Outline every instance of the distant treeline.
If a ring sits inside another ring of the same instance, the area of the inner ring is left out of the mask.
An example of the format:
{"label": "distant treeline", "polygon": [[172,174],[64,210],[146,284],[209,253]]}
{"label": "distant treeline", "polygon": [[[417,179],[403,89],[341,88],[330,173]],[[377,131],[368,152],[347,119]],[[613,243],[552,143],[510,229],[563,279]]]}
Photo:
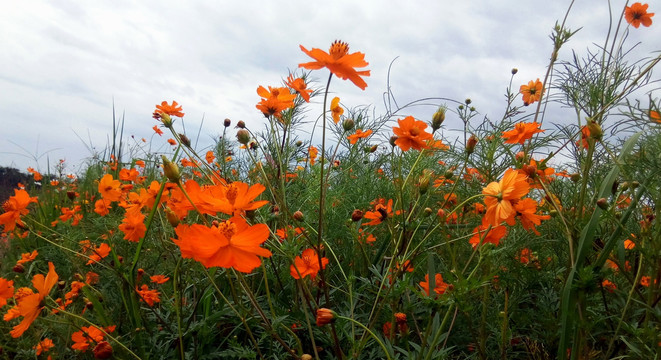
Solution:
{"label": "distant treeline", "polygon": [[[17,186],[18,183],[27,184],[32,180],[32,176],[21,172],[17,169],[9,167],[0,167],[0,204],[4,204],[7,199],[14,194],[14,190]],[[0,210],[0,212],[1,213],[4,211]]]}

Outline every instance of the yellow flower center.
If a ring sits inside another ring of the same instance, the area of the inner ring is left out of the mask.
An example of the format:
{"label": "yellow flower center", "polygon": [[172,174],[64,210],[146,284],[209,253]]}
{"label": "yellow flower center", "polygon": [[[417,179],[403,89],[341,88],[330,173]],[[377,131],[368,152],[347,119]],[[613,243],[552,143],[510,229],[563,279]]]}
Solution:
{"label": "yellow flower center", "polygon": [[409,131],[410,135],[415,137],[419,135],[421,131],[420,130],[418,127],[412,127]]}
{"label": "yellow flower center", "polygon": [[333,59],[337,60],[348,54],[349,48],[348,44],[338,40],[337,40],[332,43],[332,44],[330,48],[329,53],[333,58]]}

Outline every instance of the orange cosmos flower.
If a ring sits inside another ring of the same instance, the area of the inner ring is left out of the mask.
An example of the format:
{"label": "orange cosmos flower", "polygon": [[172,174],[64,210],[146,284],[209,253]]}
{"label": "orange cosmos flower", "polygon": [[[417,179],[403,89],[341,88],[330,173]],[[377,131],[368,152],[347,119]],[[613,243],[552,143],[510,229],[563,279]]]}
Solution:
{"label": "orange cosmos flower", "polygon": [[155,276],[150,276],[150,279],[152,283],[163,284],[167,282],[170,278],[163,275],[153,275]]}
{"label": "orange cosmos flower", "polygon": [[266,189],[264,185],[258,183],[251,186],[245,183],[236,181],[224,188],[224,193],[225,201],[220,203],[218,207],[218,211],[233,216],[251,210],[255,210],[268,203],[268,200],[252,201],[257,197]]}
{"label": "orange cosmos flower", "polygon": [[34,181],[38,182],[42,180],[43,178],[43,176],[39,172],[34,169],[30,167],[27,168],[28,173],[29,173],[33,174],[34,180]]}
{"label": "orange cosmos flower", "polygon": [[270,251],[259,246],[266,241],[270,234],[268,226],[264,224],[258,224],[251,226],[241,217],[235,216],[229,220],[221,222],[217,225],[209,227],[198,224],[189,225],[181,224],[175,228],[178,239],[173,239],[174,243],[180,247],[182,257],[195,259],[207,267],[219,266],[225,268],[232,268],[242,272],[248,273],[260,265],[261,261],[258,256],[268,257],[272,255]]}
{"label": "orange cosmos flower", "polygon": [[525,248],[523,249],[522,249],[517,257],[517,258],[521,263],[525,265],[529,263],[532,258],[534,261],[535,257],[532,252],[529,248]]}
{"label": "orange cosmos flower", "polygon": [[2,307],[7,304],[7,299],[11,298],[14,296],[14,292],[13,281],[2,278],[0,278],[0,307]]}
{"label": "orange cosmos flower", "polygon": [[173,146],[177,145],[177,143],[174,139],[170,138],[166,141],[171,145]]}
{"label": "orange cosmos flower", "polygon": [[154,130],[154,132],[160,136],[163,134],[163,131],[159,129],[157,125],[154,125],[152,129]]}
{"label": "orange cosmos flower", "polygon": [[612,282],[607,279],[604,279],[602,282],[602,287],[606,290],[611,293],[613,293],[617,288],[616,284]]}
{"label": "orange cosmos flower", "polygon": [[[100,343],[104,342],[105,333],[102,330],[95,326],[91,326],[87,327],[82,327],[80,331],[74,332],[71,337],[75,344],[70,347],[75,350],[84,351],[88,350],[91,344],[96,343],[100,344]],[[109,326],[104,328],[106,333],[110,333],[114,331],[115,326]],[[95,350],[96,353],[96,347]]]}
{"label": "orange cosmos flower", "polygon": [[145,235],[146,231],[146,227],[144,223],[145,215],[137,211],[128,211],[125,216],[122,222],[117,228],[125,234],[124,239],[133,242],[137,242]]}
{"label": "orange cosmos flower", "polygon": [[326,308],[321,308],[317,310],[316,322],[317,326],[321,327],[330,323],[333,321],[336,315],[334,311]]}
{"label": "orange cosmos flower", "polygon": [[316,162],[316,158],[318,155],[318,150],[316,147],[312,146],[310,146],[308,150],[308,158],[310,165],[310,166],[314,166],[315,162]]}
{"label": "orange cosmos flower", "polygon": [[98,262],[103,258],[107,257],[110,254],[111,250],[110,246],[106,243],[102,243],[99,247],[92,249],[93,253],[89,256],[90,260],[85,264],[87,265],[94,264],[92,263]]}
{"label": "orange cosmos flower", "polygon": [[41,341],[36,345],[32,348],[36,350],[36,355],[38,356],[48,351],[55,346],[51,339],[47,338],[45,338],[45,339]]}
{"label": "orange cosmos flower", "polygon": [[[447,290],[449,284],[445,283],[443,279],[442,274],[438,273],[435,276],[434,293],[438,295],[444,294]],[[429,287],[430,287],[429,280],[429,274],[425,274],[425,281],[419,283],[424,292],[426,296],[430,296]]]}
{"label": "orange cosmos flower", "polygon": [[295,279],[299,279],[304,278],[309,275],[314,280],[320,269],[325,269],[329,261],[326,257],[321,257],[321,266],[319,262],[319,257],[316,251],[310,248],[303,251],[301,256],[297,256],[294,260],[294,264],[290,266],[290,274]]}
{"label": "orange cosmos flower", "polygon": [[209,152],[208,150],[205,156],[205,159],[209,165],[210,164],[213,163],[215,159],[215,155],[214,155],[213,151],[209,150]]}
{"label": "orange cosmos flower", "polygon": [[145,302],[151,307],[153,307],[155,303],[161,302],[160,301],[160,296],[159,298],[160,293],[157,290],[153,289],[150,290],[147,285],[143,284],[139,290],[136,286],[136,291],[140,297],[140,300]]}
{"label": "orange cosmos flower", "polygon": [[[494,227],[488,228],[491,227],[487,224],[482,224],[477,227],[473,229],[473,236],[469,239],[469,243],[471,244],[473,248],[477,247],[481,243],[483,245],[487,243],[490,243],[496,246],[498,246],[501,239],[505,236],[507,232],[507,228],[501,225]],[[488,231],[485,235],[485,233],[488,229]]]}
{"label": "orange cosmos flower", "polygon": [[331,110],[334,123],[336,124],[340,121],[340,116],[344,113],[344,109],[339,105],[340,100],[339,97],[334,97],[331,102],[330,109]]}
{"label": "orange cosmos flower", "polygon": [[393,202],[391,198],[386,204],[384,199],[380,199],[379,203],[377,203],[375,207],[375,211],[368,211],[364,214],[363,218],[372,220],[369,222],[362,225],[377,225],[384,221],[393,216],[392,208]]}
{"label": "orange cosmos flower", "polygon": [[531,138],[534,134],[546,131],[538,128],[542,125],[535,122],[529,123],[525,123],[521,122],[516,124],[514,129],[510,131],[503,132],[502,137],[506,139],[505,144],[513,144],[517,143],[522,144],[527,140]]}
{"label": "orange cosmos flower", "polygon": [[420,150],[428,148],[427,140],[433,140],[433,135],[425,131],[427,125],[424,121],[416,120],[413,116],[409,116],[398,120],[399,127],[393,127],[393,132],[398,137],[394,144],[400,147],[402,151],[408,151],[411,147],[416,150]]}
{"label": "orange cosmos flower", "polygon": [[328,53],[320,49],[313,48],[309,51],[300,44],[301,50],[316,61],[298,64],[299,66],[307,69],[314,70],[320,69],[324,67],[328,68],[333,74],[345,80],[348,79],[364,91],[367,86],[366,82],[360,76],[370,76],[370,71],[356,71],[356,68],[361,68],[370,65],[364,59],[365,54],[358,52],[349,54],[349,47],[347,43],[337,40],[332,43]]}
{"label": "orange cosmos flower", "polygon": [[[523,228],[527,230],[531,230],[537,235],[541,234],[536,230],[535,226],[539,226],[541,224],[541,220],[546,220],[550,219],[550,215],[537,215],[536,213],[538,204],[534,199],[526,198],[518,201],[514,204],[514,208],[521,221]],[[512,220],[508,221],[508,225],[514,225],[513,216]]]}
{"label": "orange cosmos flower", "polygon": [[105,216],[109,214],[109,211],[111,207],[110,202],[102,199],[100,199],[95,202],[95,207],[94,212],[101,216]]}
{"label": "orange cosmos flower", "polygon": [[37,258],[38,252],[39,251],[35,250],[30,253],[22,253],[21,256],[21,260],[20,258],[17,262],[17,264],[23,264],[32,261]]}
{"label": "orange cosmos flower", "polygon": [[306,102],[310,102],[310,95],[314,92],[310,89],[307,89],[307,85],[304,80],[305,79],[299,78],[294,78],[292,74],[290,74],[285,82],[286,85],[298,93]]}
{"label": "orange cosmos flower", "polygon": [[22,316],[23,320],[10,331],[10,335],[14,338],[20,337],[29,327],[41,312],[43,308],[42,302],[49,293],[58,280],[58,276],[55,271],[53,263],[49,261],[49,271],[45,278],[42,274],[38,274],[33,277],[32,283],[37,292],[28,294],[16,300],[17,304],[13,309],[11,317],[4,316],[6,321],[17,317]]}
{"label": "orange cosmos flower", "polygon": [[649,116],[652,121],[656,123],[661,123],[661,115],[658,111],[650,109],[649,112]]}
{"label": "orange cosmos flower", "polygon": [[626,21],[634,27],[638,28],[641,24],[646,27],[649,27],[652,23],[651,17],[653,17],[654,13],[647,13],[648,4],[642,4],[638,2],[625,8],[625,17]]}
{"label": "orange cosmos flower", "polygon": [[167,114],[171,116],[182,117],[185,115],[181,112],[182,108],[176,101],[172,101],[172,103],[170,106],[166,101],[162,101],[161,105],[156,105],[156,109],[155,113],[162,114]]}
{"label": "orange cosmos flower", "polygon": [[121,184],[119,180],[114,180],[112,174],[106,174],[99,180],[98,190],[101,195],[103,199],[109,202],[119,201],[121,197],[122,193],[121,188]]}
{"label": "orange cosmos flower", "polygon": [[513,202],[517,201],[528,193],[530,187],[525,176],[512,169],[508,169],[503,176],[500,182],[492,182],[483,189],[482,194],[487,195],[484,199],[487,210],[482,222],[494,226],[498,226],[502,221],[507,219],[514,214],[515,210],[513,206]]}
{"label": "orange cosmos flower", "polygon": [[522,93],[524,104],[526,106],[540,100],[543,92],[543,85],[539,78],[535,81],[531,81],[526,85],[521,85],[520,90],[521,95]]}
{"label": "orange cosmos flower", "polygon": [[373,132],[371,129],[368,130],[364,132],[363,133],[362,129],[357,129],[355,133],[346,137],[349,140],[351,145],[355,145],[357,141],[362,138],[366,138],[370,136]]}
{"label": "orange cosmos flower", "polygon": [[23,223],[19,217],[29,214],[29,210],[27,208],[30,203],[37,203],[37,197],[30,197],[26,191],[22,189],[15,189],[15,195],[10,197],[3,205],[4,214],[0,214],[0,224],[4,226],[4,232],[9,232],[13,230],[17,224],[21,227],[25,225]]}
{"label": "orange cosmos flower", "polygon": [[281,112],[294,106],[294,100],[297,96],[295,94],[291,94],[289,90],[285,87],[278,87],[274,88],[269,85],[268,90],[262,86],[259,86],[257,90],[258,95],[263,98],[255,107],[262,112],[265,117],[272,116],[279,118],[282,116]]}

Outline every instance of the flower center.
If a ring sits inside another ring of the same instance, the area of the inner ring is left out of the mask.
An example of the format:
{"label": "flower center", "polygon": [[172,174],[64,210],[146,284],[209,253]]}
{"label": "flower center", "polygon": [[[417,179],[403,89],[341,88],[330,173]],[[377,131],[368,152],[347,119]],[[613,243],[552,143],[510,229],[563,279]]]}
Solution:
{"label": "flower center", "polygon": [[226,197],[228,201],[230,204],[234,204],[236,200],[238,193],[238,189],[236,185],[232,184],[228,187],[226,194]]}
{"label": "flower center", "polygon": [[409,131],[410,135],[416,137],[414,136],[418,136],[420,133],[420,129],[417,127],[412,127]]}
{"label": "flower center", "polygon": [[332,44],[328,53],[332,56],[334,60],[338,60],[342,57],[348,54],[349,48],[348,44],[338,40],[337,40],[332,43]]}
{"label": "flower center", "polygon": [[219,224],[218,227],[219,232],[229,241],[230,241],[232,237],[236,234],[236,224],[232,223],[232,222],[228,220]]}

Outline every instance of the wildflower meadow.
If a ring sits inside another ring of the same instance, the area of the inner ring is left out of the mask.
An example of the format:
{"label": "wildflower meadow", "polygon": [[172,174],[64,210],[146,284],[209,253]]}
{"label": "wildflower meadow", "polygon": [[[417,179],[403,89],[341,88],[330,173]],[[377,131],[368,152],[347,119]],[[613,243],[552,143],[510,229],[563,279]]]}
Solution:
{"label": "wildflower meadow", "polygon": [[[351,99],[370,84],[369,56],[339,40],[329,44],[304,44],[289,53],[295,70],[255,86],[256,115],[263,116],[263,126],[249,129],[244,122],[226,119],[212,148],[191,146],[195,120],[185,119],[186,105],[170,99],[143,111],[154,119],[142,125],[155,133],[150,141],[166,147],[167,152],[123,142],[122,123],[117,120],[104,158],[90,162],[81,173],[67,174],[65,160],[42,172],[29,168],[30,180],[15,186],[0,215],[0,359],[657,359],[661,358],[661,203],[661,109],[653,70],[661,59],[658,51],[641,58],[631,57],[628,35],[651,27],[659,3],[613,3],[611,29],[589,49],[570,49],[573,30],[558,22],[550,35],[547,71],[534,79],[520,79],[512,68],[500,118],[485,118],[471,99],[423,99],[435,105],[426,118],[415,118],[393,100],[380,116]],[[557,107],[571,108],[575,116],[555,124],[547,119]],[[350,81],[354,92],[334,93],[334,83]],[[460,119],[463,129],[446,129],[447,118]]]}

